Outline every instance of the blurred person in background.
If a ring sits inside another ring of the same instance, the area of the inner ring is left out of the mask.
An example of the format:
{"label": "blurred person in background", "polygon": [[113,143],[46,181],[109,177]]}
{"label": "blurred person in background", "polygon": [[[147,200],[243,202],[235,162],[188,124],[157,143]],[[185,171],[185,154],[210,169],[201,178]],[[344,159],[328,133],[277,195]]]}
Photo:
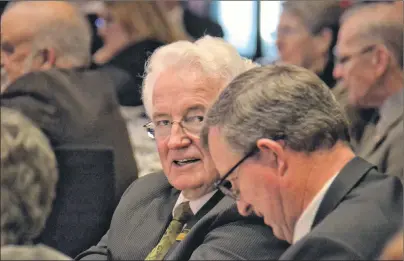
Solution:
{"label": "blurred person in background", "polygon": [[[165,9],[155,1],[148,1],[142,0],[140,1],[112,1],[104,3],[104,10],[98,14],[99,18],[97,22],[98,32],[104,43],[102,48],[95,53],[93,58],[95,63],[100,64],[104,64],[112,60],[118,56],[131,55],[130,60],[135,59],[137,54],[141,52],[153,52],[156,47],[179,40],[188,40],[189,36],[186,33],[169,22],[168,16]],[[130,52],[130,47],[138,51],[137,53]],[[131,68],[124,68],[128,70]]]}
{"label": "blurred person in background", "polygon": [[383,3],[371,3],[369,4],[360,4],[347,11],[341,18],[341,26],[335,51],[336,59],[336,65],[334,69],[334,75],[347,91],[349,104],[358,108],[375,109],[374,113],[366,125],[359,141],[354,144],[355,153],[378,166],[380,172],[399,176],[403,178],[404,161],[402,160],[404,144],[404,114],[403,57],[403,34],[402,13],[395,11],[395,5]]}
{"label": "blurred person in background", "polygon": [[118,98],[123,116],[126,120],[139,170],[139,177],[162,169],[154,142],[148,138],[142,126],[148,122],[141,99],[141,87],[143,79],[145,64],[148,58],[157,48],[175,41],[191,39],[185,31],[171,23],[167,16],[167,12],[155,1],[146,1],[123,1],[105,2],[103,11],[98,14],[99,18],[97,22],[98,34],[103,40],[103,46],[93,56],[94,62],[101,66],[100,70],[116,77],[124,73],[125,77],[119,77],[124,82],[117,91]]}
{"label": "blurred person in background", "polygon": [[210,35],[216,37],[223,37],[224,35],[222,27],[217,23],[212,20],[208,17],[204,17],[196,14],[187,8],[184,8],[183,5],[184,1],[178,0],[159,0],[158,3],[162,5],[166,10],[172,23],[178,28],[183,28],[192,38],[197,39],[201,38],[205,35]]}
{"label": "blurred person in background", "polygon": [[51,248],[41,244],[33,245],[33,240],[39,236],[44,227],[52,208],[52,203],[55,197],[58,174],[56,159],[50,143],[43,133],[32,122],[17,111],[1,107],[1,152],[0,156],[1,162],[1,260],[69,260],[70,258]]}
{"label": "blurred person in background", "polygon": [[1,18],[1,65],[7,75],[9,84],[0,97],[2,106],[13,108],[23,113],[39,126],[46,135],[54,147],[66,145],[91,146],[105,146],[110,147],[114,150],[115,164],[115,199],[117,203],[126,188],[137,178],[137,168],[125,122],[120,112],[120,108],[114,91],[118,82],[108,74],[88,69],[91,59],[90,49],[91,43],[91,34],[88,22],[84,16],[73,3],[66,1],[16,1],[9,4]]}
{"label": "blurred person in background", "polygon": [[[97,0],[89,0],[85,1],[75,1],[75,2],[80,9],[86,16],[89,22],[91,27],[92,35],[91,54],[93,55],[96,51],[102,47],[102,40],[98,34],[97,33],[97,28],[96,24],[97,24],[98,15],[97,14],[101,13],[104,9],[105,8],[104,3],[103,1]],[[92,63],[91,67],[95,68],[97,66],[93,63]]]}
{"label": "blurred person in background", "polygon": [[282,11],[277,31],[277,39],[276,43],[280,57],[279,62],[297,65],[315,72],[330,88],[334,88],[335,80],[332,74],[334,66],[334,61],[332,51],[336,43],[339,26],[339,18],[343,11],[339,0],[317,1],[289,1],[282,2]]}

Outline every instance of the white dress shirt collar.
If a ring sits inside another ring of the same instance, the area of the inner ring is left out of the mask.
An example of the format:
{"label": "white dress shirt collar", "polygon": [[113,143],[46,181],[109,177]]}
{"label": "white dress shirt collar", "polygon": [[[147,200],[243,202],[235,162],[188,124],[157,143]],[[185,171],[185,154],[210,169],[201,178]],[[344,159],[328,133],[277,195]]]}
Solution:
{"label": "white dress shirt collar", "polygon": [[183,192],[181,192],[173,209],[172,214],[173,216],[174,214],[174,209],[180,204],[187,201],[190,201],[190,207],[194,215],[204,206],[215,193],[218,190],[215,190],[199,198],[194,200],[190,200],[184,197]]}
{"label": "white dress shirt collar", "polygon": [[324,198],[326,193],[335,179],[337,177],[338,173],[326,182],[323,187],[316,195],[301,215],[298,220],[295,226],[293,237],[293,245],[299,240],[308,234],[311,230],[311,228],[320,205]]}

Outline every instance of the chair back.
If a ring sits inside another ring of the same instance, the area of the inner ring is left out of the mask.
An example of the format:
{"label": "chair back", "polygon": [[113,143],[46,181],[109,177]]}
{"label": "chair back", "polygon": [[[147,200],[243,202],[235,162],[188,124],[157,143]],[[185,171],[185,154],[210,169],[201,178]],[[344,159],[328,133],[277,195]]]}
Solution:
{"label": "chair back", "polygon": [[50,216],[47,220],[45,228],[36,243],[41,243],[54,248],[71,257],[73,257],[92,246],[97,244],[101,238],[108,230],[114,209],[114,198],[115,192],[114,175],[114,156],[113,149],[105,147],[94,147],[68,146],[56,148],[55,150],[59,171],[59,178],[57,187],[56,196]]}

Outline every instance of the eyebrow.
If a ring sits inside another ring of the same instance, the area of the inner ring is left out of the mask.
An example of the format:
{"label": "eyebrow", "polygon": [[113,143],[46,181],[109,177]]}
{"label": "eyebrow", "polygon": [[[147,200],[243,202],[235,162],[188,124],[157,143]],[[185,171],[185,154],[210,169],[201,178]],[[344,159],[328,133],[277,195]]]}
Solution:
{"label": "eyebrow", "polygon": [[165,113],[153,113],[152,118],[152,119],[156,118],[169,117],[169,115]]}
{"label": "eyebrow", "polygon": [[190,107],[187,109],[185,114],[187,114],[191,112],[198,111],[200,111],[205,112],[206,110],[205,106],[204,106],[200,104],[199,105],[195,105]]}
{"label": "eyebrow", "polygon": [[[184,114],[185,115],[189,114],[191,112],[200,111],[204,113],[206,111],[206,107],[203,105],[199,104],[197,105],[192,106],[188,108],[187,108]],[[153,119],[156,118],[170,117],[170,115],[166,113],[155,113],[152,115]]]}

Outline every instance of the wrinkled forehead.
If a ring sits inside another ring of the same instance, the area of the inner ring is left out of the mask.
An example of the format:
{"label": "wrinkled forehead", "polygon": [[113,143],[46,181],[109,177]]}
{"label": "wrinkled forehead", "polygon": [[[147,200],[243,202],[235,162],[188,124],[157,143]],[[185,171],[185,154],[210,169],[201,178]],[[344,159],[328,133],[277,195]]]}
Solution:
{"label": "wrinkled forehead", "polygon": [[172,67],[161,72],[157,78],[153,91],[153,96],[159,96],[166,93],[173,92],[181,92],[177,94],[179,95],[185,93],[203,94],[210,95],[216,95],[223,87],[225,80],[219,75],[205,73],[202,69],[190,67],[189,68],[179,67]]}
{"label": "wrinkled forehead", "polygon": [[32,37],[38,29],[37,25],[39,21],[35,19],[33,19],[31,14],[27,13],[23,10],[22,11],[18,10],[12,10],[17,7],[11,7],[11,9],[6,11],[1,17],[1,28],[0,32],[1,36],[1,42],[8,41],[17,41],[28,38]]}
{"label": "wrinkled forehead", "polygon": [[299,15],[295,12],[291,10],[283,10],[281,13],[279,21],[280,23],[295,24],[301,24],[304,22],[301,16]]}
{"label": "wrinkled forehead", "polygon": [[357,49],[357,48],[361,43],[360,30],[362,30],[358,24],[357,23],[353,23],[350,21],[348,21],[342,25],[339,32],[337,42],[337,44],[335,48],[335,53],[342,52],[344,52],[351,49]]}
{"label": "wrinkled forehead", "polygon": [[177,70],[169,69],[160,74],[156,81],[153,91],[152,97],[153,111],[153,115],[159,111],[163,110],[167,110],[171,107],[175,107],[184,110],[188,107],[195,107],[195,106],[208,108],[213,102],[225,84],[223,79],[219,77],[213,77],[197,71],[181,69]]}

